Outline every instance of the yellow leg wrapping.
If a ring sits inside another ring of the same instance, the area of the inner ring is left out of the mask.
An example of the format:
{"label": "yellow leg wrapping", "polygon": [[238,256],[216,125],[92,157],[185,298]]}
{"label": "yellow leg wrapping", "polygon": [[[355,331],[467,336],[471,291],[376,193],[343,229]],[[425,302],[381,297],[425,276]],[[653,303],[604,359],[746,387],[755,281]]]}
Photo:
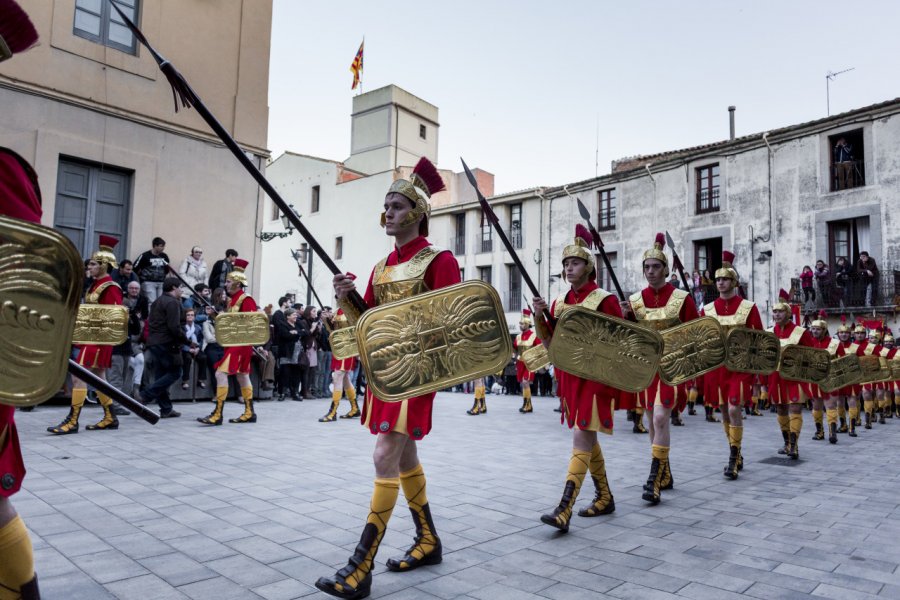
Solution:
{"label": "yellow leg wrapping", "polygon": [[723,419],[722,425],[727,438],[729,439],[729,445],[730,443],[730,424],[726,422]]}
{"label": "yellow leg wrapping", "polygon": [[34,577],[33,548],[24,523],[21,517],[17,516],[0,529],[0,598],[21,598],[19,591],[23,585],[31,581]]}
{"label": "yellow leg wrapping", "polygon": [[789,414],[789,432],[799,435],[801,431],[803,419],[802,414]]}
{"label": "yellow leg wrapping", "polygon": [[698,396],[698,392],[697,390],[693,388],[689,390],[688,395],[688,401],[692,402],[696,402]]}
{"label": "yellow leg wrapping", "polygon": [[842,399],[838,401],[837,409],[839,418],[845,418],[846,416],[846,409],[845,409],[843,400]]}
{"label": "yellow leg wrapping", "polygon": [[838,420],[838,409],[826,409],[826,418],[829,425],[833,424],[837,424]]}
{"label": "yellow leg wrapping", "polygon": [[594,443],[590,457],[589,470],[595,486],[595,497],[593,503],[579,512],[580,516],[595,516],[607,513],[613,501],[605,469],[605,461],[599,443]]}
{"label": "yellow leg wrapping", "polygon": [[571,518],[573,506],[577,497],[590,464],[591,453],[573,448],[566,479],[566,486],[562,498],[558,507],[554,510],[552,515],[558,524],[566,528]]}
{"label": "yellow leg wrapping", "polygon": [[349,574],[345,578],[346,583],[355,589],[364,578],[371,571],[374,559],[395,505],[399,494],[400,478],[375,478],[374,487],[370,505],[370,512],[367,519],[367,525],[374,525],[377,532],[376,538],[369,548],[362,562]]}
{"label": "yellow leg wrapping", "polygon": [[856,421],[859,417],[860,411],[858,405],[856,406],[851,406],[849,409],[849,415],[851,420]]}
{"label": "yellow leg wrapping", "polygon": [[874,413],[874,400],[864,400],[864,408],[865,412],[871,415]]}
{"label": "yellow leg wrapping", "polygon": [[819,410],[813,410],[812,412],[814,420],[814,424],[815,423],[819,425],[822,425],[823,421],[823,411]]}
{"label": "yellow leg wrapping", "polygon": [[425,512],[428,502],[426,491],[426,480],[423,468],[420,463],[412,470],[400,473],[400,483],[410,510],[415,513],[418,523],[422,529],[415,545],[409,550],[409,555],[418,560],[422,559],[436,548],[437,542],[437,537],[431,526],[430,519]]}
{"label": "yellow leg wrapping", "polygon": [[779,414],[777,416],[777,421],[782,432],[790,432],[790,416],[786,414],[785,415]]}
{"label": "yellow leg wrapping", "polygon": [[735,446],[740,449],[742,444],[743,430],[743,426],[731,426],[730,439],[730,445]]}

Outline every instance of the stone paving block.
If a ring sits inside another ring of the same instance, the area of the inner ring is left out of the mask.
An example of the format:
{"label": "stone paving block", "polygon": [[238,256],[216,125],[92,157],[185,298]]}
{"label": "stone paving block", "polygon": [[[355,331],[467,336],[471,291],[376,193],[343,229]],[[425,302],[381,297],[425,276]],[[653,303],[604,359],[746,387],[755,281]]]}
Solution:
{"label": "stone paving block", "polygon": [[236,553],[235,549],[205,536],[191,531],[189,535],[171,539],[166,543],[197,562],[204,562],[234,555]]}
{"label": "stone paving block", "polygon": [[[819,583],[819,581],[800,577],[783,574],[778,572],[759,569],[749,566],[744,566],[738,569],[728,559],[726,562],[712,569],[713,571],[727,576],[739,571],[741,577],[768,584],[773,586],[805,593],[810,593]],[[742,555],[735,555],[738,557],[744,556]]]}
{"label": "stone paving block", "polygon": [[118,550],[110,550],[88,555],[83,555],[72,558],[75,565],[98,582],[103,584],[148,574],[145,568]]}
{"label": "stone paving block", "polygon": [[259,600],[261,596],[222,576],[195,582],[180,586],[178,590],[193,600]]}
{"label": "stone paving block", "polygon": [[294,579],[281,579],[281,580],[251,589],[254,593],[267,600],[292,600],[303,597],[322,594],[316,588],[306,585]]}
{"label": "stone paving block", "polygon": [[[683,600],[684,597],[678,595],[647,587],[635,583],[627,582],[607,592],[604,598],[610,597],[628,600]],[[572,596],[572,600],[576,600],[577,596]]]}
{"label": "stone paving block", "polygon": [[[184,600],[188,597],[173,586],[155,575],[145,575],[107,584],[106,588],[119,600]],[[44,590],[42,581],[42,595]]]}
{"label": "stone paving block", "polygon": [[757,582],[743,592],[744,596],[755,598],[762,600],[811,600],[817,596],[773,586]]}
{"label": "stone paving block", "polygon": [[854,590],[863,591],[868,593],[877,594],[883,584],[880,582],[872,581],[859,577],[835,573],[827,572],[800,566],[783,563],[774,569],[776,573],[785,574],[796,577],[802,577],[823,583]]}
{"label": "stone paving block", "polygon": [[77,572],[50,577],[39,577],[39,584],[41,597],[50,600],[58,599],[73,600],[114,600],[118,599],[108,589],[83,573]]}
{"label": "stone paving block", "polygon": [[174,552],[169,554],[145,558],[137,561],[144,567],[174,587],[216,577],[220,575],[182,553]]}
{"label": "stone paving block", "polygon": [[829,598],[835,600],[881,600],[884,598],[895,598],[899,596],[895,595],[875,595],[855,590],[848,590],[848,589],[827,584],[821,584],[813,591],[813,597],[818,598]]}
{"label": "stone paving block", "polygon": [[670,576],[680,579],[704,584],[718,589],[738,593],[742,593],[755,582],[740,577],[739,571],[731,575],[725,575],[713,572],[709,568],[695,567],[687,567],[683,565],[664,563],[651,568],[652,572]]}

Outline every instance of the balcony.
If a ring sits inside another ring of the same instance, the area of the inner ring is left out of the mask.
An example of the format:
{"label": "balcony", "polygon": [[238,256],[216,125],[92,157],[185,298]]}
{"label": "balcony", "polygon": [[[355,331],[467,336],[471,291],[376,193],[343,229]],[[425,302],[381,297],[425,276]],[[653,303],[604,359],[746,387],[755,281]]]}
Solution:
{"label": "balcony", "polygon": [[465,241],[465,235],[461,236],[456,236],[452,238],[450,242],[452,251],[455,256],[464,255],[466,246]]}
{"label": "balcony", "polygon": [[830,191],[837,191],[865,186],[865,165],[864,160],[855,160],[839,163],[833,163],[830,167]]}
{"label": "balcony", "polygon": [[480,253],[491,253],[493,249],[493,239],[481,239],[480,242]]}
{"label": "balcony", "polygon": [[895,312],[900,304],[900,270],[885,269],[880,271],[876,279],[865,278],[854,272],[849,276],[837,279],[831,277],[821,280],[814,280],[812,289],[807,291],[801,288],[799,278],[792,278],[791,283],[791,300],[802,305],[805,312],[823,310],[828,314],[857,313],[876,311]]}
{"label": "balcony", "polygon": [[503,295],[503,304],[507,312],[519,312],[522,310],[523,300],[521,289],[515,289],[517,290],[512,290]]}

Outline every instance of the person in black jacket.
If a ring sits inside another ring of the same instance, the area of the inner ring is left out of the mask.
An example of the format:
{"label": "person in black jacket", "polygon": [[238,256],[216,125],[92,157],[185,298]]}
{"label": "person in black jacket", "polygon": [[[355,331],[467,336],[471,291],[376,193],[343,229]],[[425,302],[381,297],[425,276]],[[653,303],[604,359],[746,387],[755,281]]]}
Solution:
{"label": "person in black jacket", "polygon": [[284,318],[274,321],[274,335],[277,346],[279,371],[279,392],[276,397],[279,401],[284,400],[285,396],[289,396],[293,400],[303,400],[299,396],[300,374],[300,357],[304,352],[302,343],[300,341],[300,329],[297,323],[299,313],[287,307],[283,312]]}
{"label": "person in black jacket", "polygon": [[187,338],[181,325],[181,283],[177,278],[169,277],[163,281],[163,294],[151,305],[149,319],[149,332],[147,342],[148,349],[153,358],[154,382],[144,391],[143,396],[146,401],[156,401],[159,405],[161,418],[180,417],[180,413],[174,410],[168,393],[169,387],[181,377],[181,345],[197,346]]}
{"label": "person in black jacket", "polygon": [[155,237],[152,241],[152,249],[139,255],[132,266],[141,283],[142,289],[147,298],[151,306],[163,292],[162,287],[166,276],[169,257],[164,251],[166,244],[165,240],[160,237]]}
{"label": "person in black jacket", "polygon": [[229,272],[233,271],[233,265],[235,260],[238,256],[237,250],[233,249],[227,249],[225,258],[215,262],[209,277],[208,285],[211,289],[222,288],[226,288],[226,278]]}

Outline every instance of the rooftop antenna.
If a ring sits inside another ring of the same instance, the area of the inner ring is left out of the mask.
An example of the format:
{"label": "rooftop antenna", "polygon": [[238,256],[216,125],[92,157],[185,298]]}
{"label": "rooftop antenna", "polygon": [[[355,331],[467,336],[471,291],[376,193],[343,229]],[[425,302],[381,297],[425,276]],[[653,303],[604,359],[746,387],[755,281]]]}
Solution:
{"label": "rooftop antenna", "polygon": [[830,116],[830,83],[837,75],[851,71],[855,69],[855,67],[851,67],[837,72],[833,72],[829,70],[826,75],[826,94],[827,112],[827,116]]}
{"label": "rooftop antenna", "polygon": [[597,113],[596,124],[596,134],[595,157],[595,178],[599,176],[599,113]]}

